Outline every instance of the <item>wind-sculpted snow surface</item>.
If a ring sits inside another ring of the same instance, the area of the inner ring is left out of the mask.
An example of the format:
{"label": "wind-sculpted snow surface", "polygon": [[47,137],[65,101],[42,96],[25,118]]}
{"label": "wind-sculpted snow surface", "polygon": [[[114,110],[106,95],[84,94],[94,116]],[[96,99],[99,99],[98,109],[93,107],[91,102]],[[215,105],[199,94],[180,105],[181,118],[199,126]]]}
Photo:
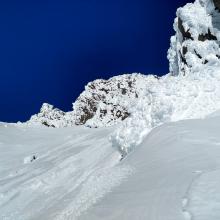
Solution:
{"label": "wind-sculpted snow surface", "polygon": [[170,123],[165,124],[155,129],[144,139],[140,146],[120,163],[121,165],[129,164],[134,170],[133,174],[127,178],[124,182],[86,212],[81,215],[79,220],[131,220],[216,220],[220,219],[220,176],[220,162],[219,158],[220,152],[220,116],[203,119],[205,120],[188,120]]}
{"label": "wind-sculpted snow surface", "polygon": [[[220,170],[218,167],[218,169],[210,171],[205,172],[201,172],[198,178],[197,177],[191,186],[191,187],[188,194],[189,200],[186,208],[188,209],[189,213],[192,213],[193,217],[193,219],[198,220],[214,220],[219,219],[220,215],[220,192],[219,188],[220,182]],[[220,146],[220,142],[215,145]]]}
{"label": "wind-sculpted snow surface", "polygon": [[107,128],[97,129],[89,129],[84,127],[66,128],[59,128],[55,129],[46,127],[29,127],[0,123],[0,150],[1,154],[0,165],[0,220],[74,220],[104,196],[111,191],[113,187],[118,186],[126,177],[132,173],[132,169],[128,166],[118,166],[120,159],[119,153],[113,149],[108,137],[112,130]]}
{"label": "wind-sculpted snow surface", "polygon": [[220,153],[220,117],[215,114],[203,120],[189,120],[178,122],[168,123],[153,130],[133,153],[120,162],[119,152],[112,148],[108,138],[115,128],[113,127],[93,129],[83,127],[67,128],[27,127],[0,123],[0,150],[1,154],[0,167],[0,220],[7,220],[120,220],[147,220],[190,220],[191,215],[196,220],[216,220],[220,218],[220,191],[219,187],[220,181],[219,177],[220,163],[219,157]]}

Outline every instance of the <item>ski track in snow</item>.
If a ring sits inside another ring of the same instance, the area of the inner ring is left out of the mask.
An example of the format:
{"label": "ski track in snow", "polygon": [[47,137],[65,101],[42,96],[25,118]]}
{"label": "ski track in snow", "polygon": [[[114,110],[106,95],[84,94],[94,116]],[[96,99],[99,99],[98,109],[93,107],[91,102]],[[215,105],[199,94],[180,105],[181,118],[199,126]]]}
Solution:
{"label": "ski track in snow", "polygon": [[188,197],[190,198],[189,204],[187,208],[188,212],[192,213],[193,215],[193,219],[198,220],[214,220],[219,219],[220,215],[220,192],[219,188],[220,180],[220,169],[216,169],[218,170],[213,170],[205,172],[198,176],[193,183],[190,188],[188,193]]}
{"label": "ski track in snow", "polygon": [[190,193],[192,186],[197,179],[202,175],[202,171],[196,171],[194,172],[196,175],[193,179],[191,183],[189,185],[184,197],[182,201],[182,211],[184,216],[186,220],[192,220],[193,218],[192,214],[189,210],[190,197]]}

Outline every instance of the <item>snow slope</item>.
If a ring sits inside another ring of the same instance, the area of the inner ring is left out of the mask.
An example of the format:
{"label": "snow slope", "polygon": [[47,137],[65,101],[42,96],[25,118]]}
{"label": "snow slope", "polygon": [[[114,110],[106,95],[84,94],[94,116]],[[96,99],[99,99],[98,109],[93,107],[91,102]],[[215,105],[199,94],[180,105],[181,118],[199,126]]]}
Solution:
{"label": "snow slope", "polygon": [[82,220],[117,219],[181,220],[188,219],[193,215],[195,220],[215,220],[220,218],[219,212],[220,208],[219,203],[220,194],[219,183],[220,162],[219,158],[220,152],[220,116],[214,116],[201,120],[190,120],[165,124],[155,129],[146,137],[138,148],[121,161],[118,153],[111,145],[109,141],[109,135],[114,131],[115,127],[96,129],[90,129],[82,127],[53,129],[44,127],[32,128],[23,126],[3,124],[0,125],[0,150],[1,154],[0,167],[0,219],[5,220],[61,220],[78,219]]}
{"label": "snow slope", "polygon": [[82,127],[58,129],[39,127],[34,128],[1,123],[0,126],[0,150],[1,154],[0,165],[0,220],[61,220],[74,219],[99,199],[106,193],[110,191],[112,187],[118,185],[125,177],[131,173],[131,168],[127,166],[117,166],[120,160],[120,154],[112,148],[108,140],[108,136],[111,130],[107,129],[90,129]]}
{"label": "snow slope", "polygon": [[121,185],[117,187],[109,194],[96,204],[79,218],[80,220],[99,219],[118,219],[125,220],[130,219],[167,220],[187,220],[191,219],[198,220],[216,220],[220,218],[220,190],[219,186],[220,180],[219,176],[220,170],[220,162],[219,158],[220,152],[220,117],[212,117],[212,118],[201,120],[189,120],[167,124],[154,129],[143,141],[141,145],[121,162],[121,165],[130,165],[134,171],[132,175],[128,177]]}
{"label": "snow slope", "polygon": [[[189,213],[193,213],[194,219],[207,220],[212,220],[219,219],[220,215],[220,206],[219,208],[220,200],[219,192],[220,178],[220,171],[218,168],[217,170],[211,171],[203,174],[197,179],[193,182],[192,186],[189,191],[190,202],[188,207]],[[216,144],[220,146],[220,142]]]}

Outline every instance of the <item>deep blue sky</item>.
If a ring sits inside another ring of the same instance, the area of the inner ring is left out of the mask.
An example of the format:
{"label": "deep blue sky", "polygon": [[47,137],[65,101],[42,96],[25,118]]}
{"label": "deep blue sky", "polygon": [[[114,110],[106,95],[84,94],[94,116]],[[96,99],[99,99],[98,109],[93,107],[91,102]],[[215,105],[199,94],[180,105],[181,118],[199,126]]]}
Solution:
{"label": "deep blue sky", "polygon": [[71,110],[73,102],[83,89],[86,83],[97,78],[105,78],[124,73],[141,72],[145,74],[151,73],[160,75],[168,72],[168,63],[166,57],[170,36],[174,33],[172,27],[177,7],[182,6],[190,0],[81,0],[58,0],[49,1],[45,0],[29,1],[18,0],[0,1],[0,96],[1,100],[0,111],[0,121],[26,121],[30,116],[38,111],[43,102],[48,102],[65,111]]}

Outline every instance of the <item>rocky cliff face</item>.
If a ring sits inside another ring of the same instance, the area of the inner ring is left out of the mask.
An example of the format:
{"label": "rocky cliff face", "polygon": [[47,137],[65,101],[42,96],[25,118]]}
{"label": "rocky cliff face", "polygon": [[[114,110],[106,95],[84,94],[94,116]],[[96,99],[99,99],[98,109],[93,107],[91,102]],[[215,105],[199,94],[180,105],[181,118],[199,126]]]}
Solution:
{"label": "rocky cliff face", "polygon": [[196,72],[203,68],[207,66],[220,65],[220,0],[196,0],[195,3],[190,3],[183,7],[177,10],[177,18],[175,19],[174,28],[176,32],[175,36],[171,37],[171,47],[168,52],[168,58],[170,62],[170,73],[173,75],[187,75],[193,72]]}

